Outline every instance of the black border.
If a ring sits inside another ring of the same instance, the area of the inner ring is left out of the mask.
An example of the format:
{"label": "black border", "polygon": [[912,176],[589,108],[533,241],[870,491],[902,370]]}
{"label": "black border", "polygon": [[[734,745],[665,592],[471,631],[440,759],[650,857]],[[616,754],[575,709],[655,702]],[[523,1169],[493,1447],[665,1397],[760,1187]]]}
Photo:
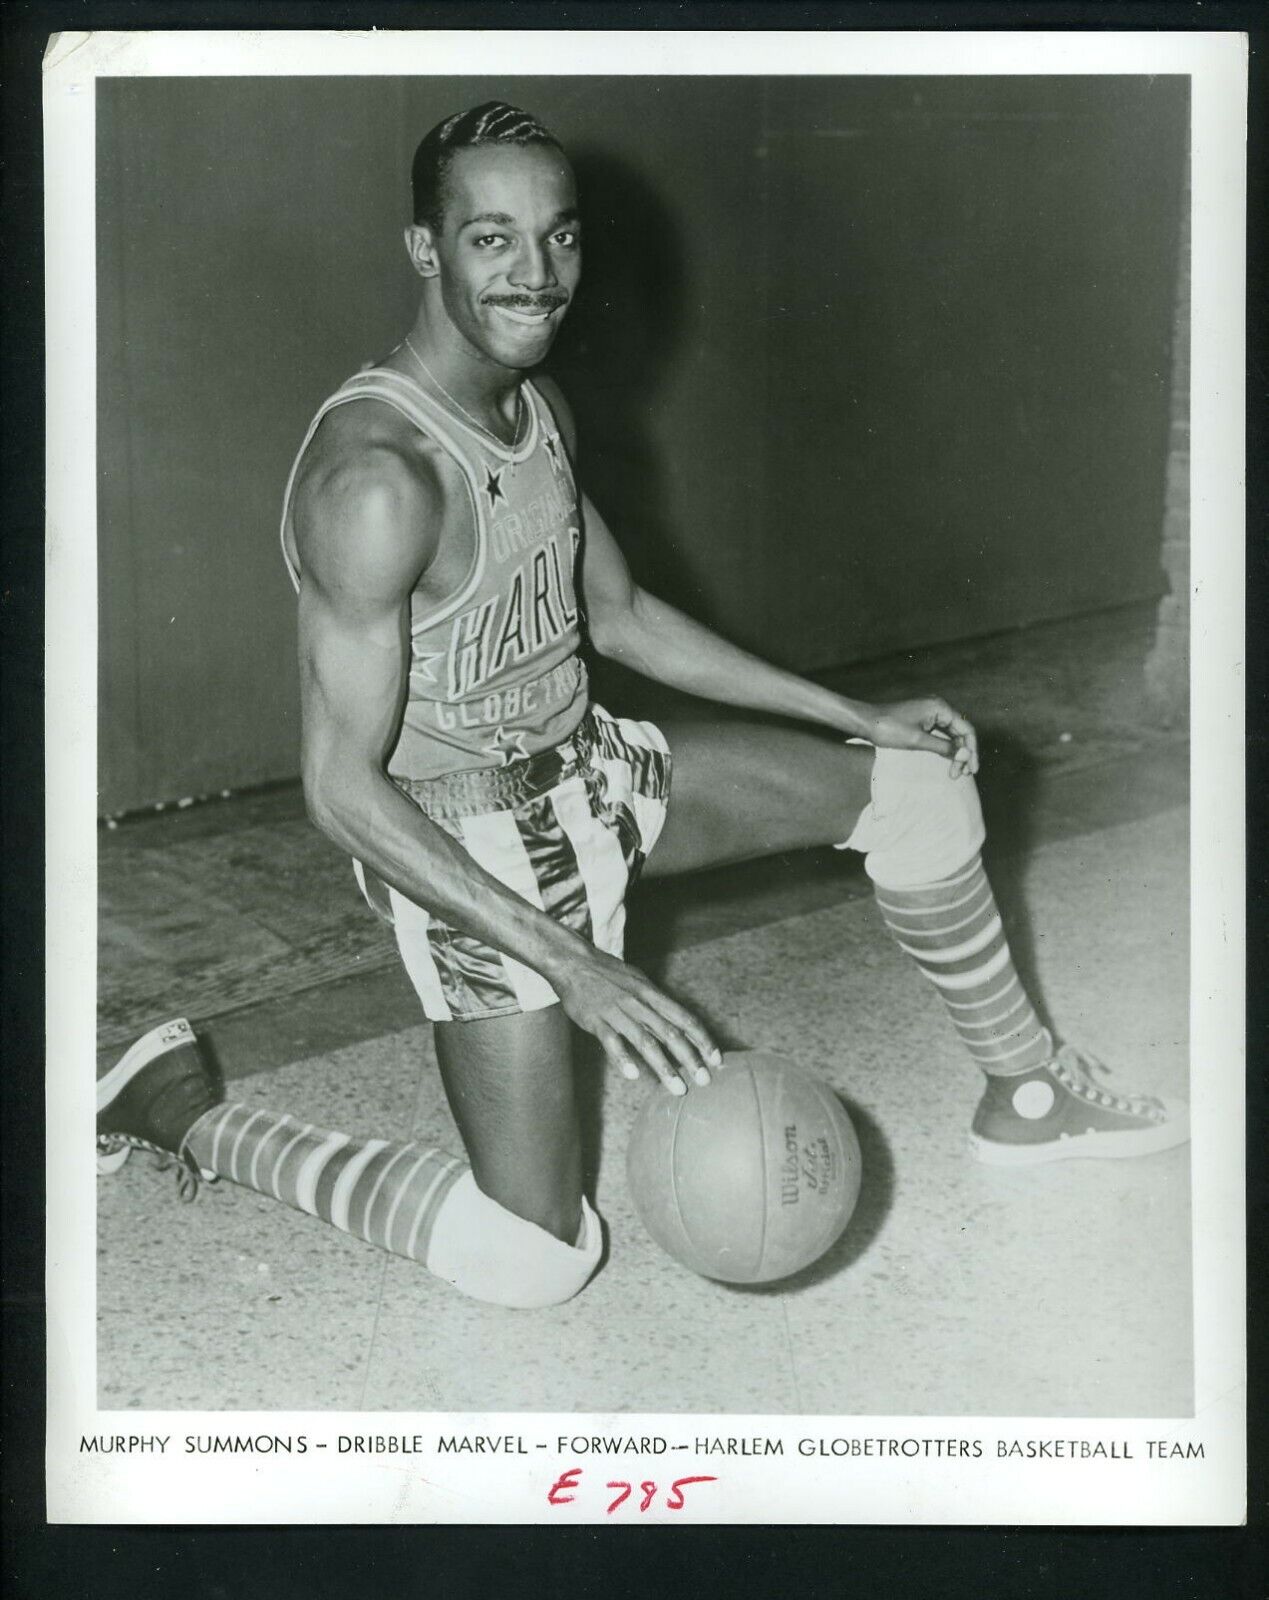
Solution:
{"label": "black border", "polygon": [[[1253,1331],[1265,1326],[1264,1223],[1269,1204],[1262,1139],[1269,1099],[1260,1066],[1269,1056],[1269,1014],[1261,986],[1269,883],[1259,799],[1269,785],[1269,652],[1260,622],[1269,601],[1269,544],[1261,537],[1269,476],[1269,342],[1265,329],[1265,219],[1269,212],[1264,124],[1267,7],[1228,0],[1070,0],[1066,3],[788,0],[611,3],[601,0],[132,0],[7,0],[0,12],[4,202],[0,222],[0,353],[3,359],[3,569],[0,573],[0,707],[2,887],[0,1136],[3,1154],[3,1454],[4,1578],[15,1597],[92,1594],[98,1600],[177,1592],[187,1596],[445,1596],[447,1600],[556,1593],[579,1597],[675,1592],[699,1585],[748,1597],[846,1594],[861,1587],[882,1598],[992,1594],[999,1597],[1175,1595],[1190,1600],[1258,1600],[1268,1591],[1264,1365],[1252,1341],[1250,1526],[1219,1530],[1151,1529],[756,1527],[661,1530],[411,1527],[49,1527],[44,1523],[43,1108],[43,286],[40,64],[49,33],[61,30],[352,28],[820,29],[1203,30],[1251,32],[1249,187],[1248,583],[1249,1013],[1250,1306]],[[1090,1341],[1117,1331],[1089,1328]]]}

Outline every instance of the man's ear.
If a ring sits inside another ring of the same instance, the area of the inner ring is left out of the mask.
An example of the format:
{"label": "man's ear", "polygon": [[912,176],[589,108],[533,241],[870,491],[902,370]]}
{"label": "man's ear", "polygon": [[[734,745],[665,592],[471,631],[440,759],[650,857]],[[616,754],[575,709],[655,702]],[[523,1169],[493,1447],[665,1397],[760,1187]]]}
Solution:
{"label": "man's ear", "polygon": [[407,253],[414,269],[420,277],[431,278],[437,275],[439,266],[434,236],[431,228],[423,224],[412,224],[403,231]]}

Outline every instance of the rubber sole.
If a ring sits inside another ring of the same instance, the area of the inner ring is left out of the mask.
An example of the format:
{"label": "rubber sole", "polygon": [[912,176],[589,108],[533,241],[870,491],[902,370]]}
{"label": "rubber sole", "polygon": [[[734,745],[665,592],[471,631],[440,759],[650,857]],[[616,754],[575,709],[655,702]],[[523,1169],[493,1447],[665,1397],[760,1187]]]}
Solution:
{"label": "rubber sole", "polygon": [[1091,1132],[1028,1145],[992,1140],[971,1132],[969,1136],[970,1150],[975,1159],[983,1164],[1009,1167],[1030,1166],[1071,1159],[1127,1159],[1159,1153],[1186,1143],[1189,1138],[1188,1108],[1178,1104],[1165,1102],[1169,1112],[1168,1120],[1149,1129],[1113,1132]]}
{"label": "rubber sole", "polygon": [[[104,1150],[98,1147],[96,1151],[96,1168],[98,1176],[109,1176],[121,1169],[133,1152],[134,1146],[124,1144],[120,1149]],[[219,1182],[219,1175],[211,1170],[199,1167],[199,1175],[202,1181],[212,1184]]]}
{"label": "rubber sole", "polygon": [[103,1150],[99,1147],[96,1151],[96,1168],[98,1176],[106,1176],[118,1171],[128,1160],[132,1152],[132,1147],[125,1144],[121,1148],[113,1150]]}

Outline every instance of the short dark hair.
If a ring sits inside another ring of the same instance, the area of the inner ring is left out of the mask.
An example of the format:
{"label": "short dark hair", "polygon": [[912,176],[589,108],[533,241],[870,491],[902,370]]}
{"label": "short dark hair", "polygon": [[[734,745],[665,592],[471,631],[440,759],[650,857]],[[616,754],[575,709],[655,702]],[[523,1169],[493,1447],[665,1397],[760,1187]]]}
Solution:
{"label": "short dark hair", "polygon": [[414,223],[428,226],[438,233],[441,229],[446,198],[446,176],[450,162],[459,150],[493,144],[548,144],[560,150],[559,141],[539,120],[529,113],[503,102],[491,101],[450,116],[431,129],[420,142],[414,155],[411,172]]}

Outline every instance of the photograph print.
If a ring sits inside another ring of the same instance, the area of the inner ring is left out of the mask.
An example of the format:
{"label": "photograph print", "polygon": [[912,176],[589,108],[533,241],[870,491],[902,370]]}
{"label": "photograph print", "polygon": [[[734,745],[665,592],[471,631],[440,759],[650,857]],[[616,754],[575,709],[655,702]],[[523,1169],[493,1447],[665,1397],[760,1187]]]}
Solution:
{"label": "photograph print", "polygon": [[1185,75],[1078,76],[99,77],[96,83],[97,504],[99,562],[97,1396],[101,1410],[649,1413],[930,1417],[1188,1417],[1194,1410],[1189,1137],[1189,87]]}

